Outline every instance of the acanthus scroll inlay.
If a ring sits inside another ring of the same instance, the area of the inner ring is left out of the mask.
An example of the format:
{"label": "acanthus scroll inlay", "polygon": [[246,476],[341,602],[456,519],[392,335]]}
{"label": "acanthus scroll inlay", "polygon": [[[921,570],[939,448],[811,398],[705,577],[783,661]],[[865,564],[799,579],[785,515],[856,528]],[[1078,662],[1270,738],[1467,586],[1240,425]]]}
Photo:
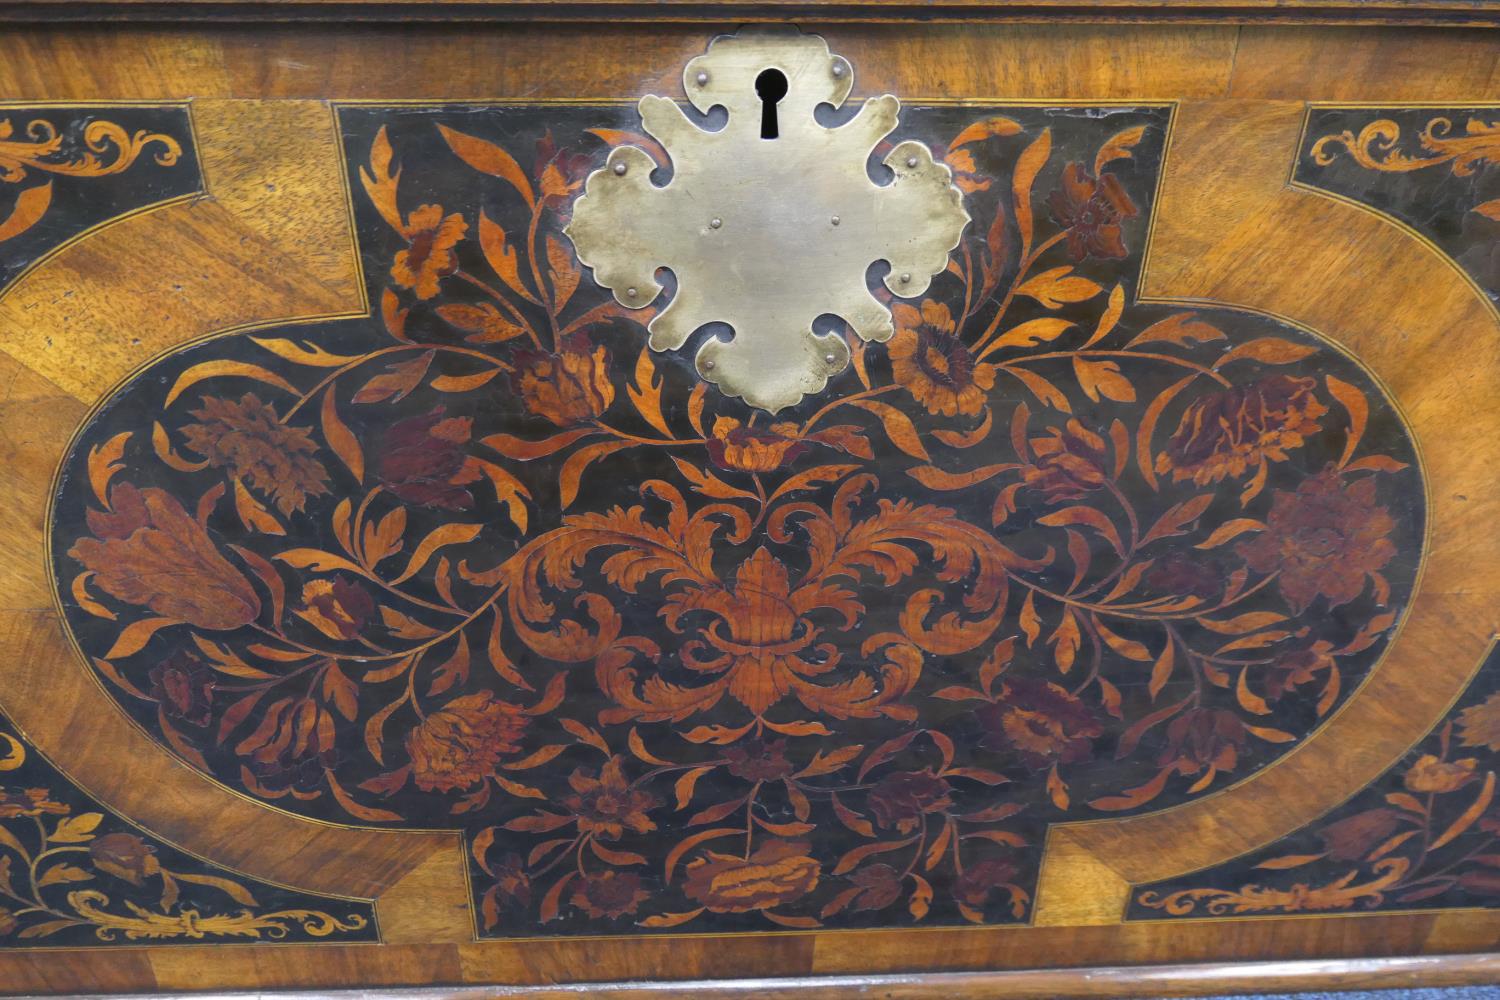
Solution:
{"label": "acanthus scroll inlay", "polygon": [[1168,108],[910,108],[907,124],[956,180],[977,223],[919,301],[892,305],[896,333],[885,345],[846,338],[853,364],[775,419],[706,385],[681,359],[645,347],[642,318],[585,277],[561,230],[585,174],[631,137],[633,117],[615,107],[360,107],[339,109],[373,316],[215,336],[172,351],[105,400],[71,447],[56,494],[51,552],[67,625],[108,691],[156,739],[216,781],[293,813],[331,822],[465,830],[479,933],[500,936],[1028,921],[1048,826],[1188,804],[1269,765],[1339,709],[1379,657],[1412,592],[1425,516],[1414,447],[1384,392],[1356,363],[1306,331],[1240,311],[1136,302]]}
{"label": "acanthus scroll inlay", "polygon": [[[130,168],[148,147],[158,147],[153,161],[160,166],[175,166],[182,151],[179,141],[168,135],[137,130],[133,134],[114,122],[97,119],[78,124],[71,134],[60,131],[52,122],[38,117],[27,124],[24,138],[17,135],[11,119],[0,117],[0,183],[18,183],[26,179],[31,171],[58,176],[92,178],[119,174]],[[0,218],[0,243],[15,238],[37,224],[51,207],[52,181],[22,189],[10,211]]]}

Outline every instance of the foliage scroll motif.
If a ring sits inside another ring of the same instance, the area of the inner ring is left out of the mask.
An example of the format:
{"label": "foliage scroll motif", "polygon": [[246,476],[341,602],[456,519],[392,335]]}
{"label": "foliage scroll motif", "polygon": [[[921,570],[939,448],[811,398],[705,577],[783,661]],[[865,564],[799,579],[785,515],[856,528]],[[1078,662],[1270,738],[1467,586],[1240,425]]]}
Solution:
{"label": "foliage scroll motif", "polygon": [[0,949],[111,944],[246,941],[371,940],[375,936],[371,906],[302,894],[240,878],[152,838],[99,808],[46,763],[0,720]]}
{"label": "foliage scroll motif", "polygon": [[[109,120],[91,120],[83,124],[76,137],[40,117],[29,122],[22,137],[10,118],[0,117],[0,183],[19,184],[35,173],[66,177],[97,178],[126,172],[147,149],[154,149],[152,160],[159,166],[175,165],[183,151],[178,140],[168,135],[141,130],[131,131]],[[21,188],[12,207],[0,219],[0,244],[16,238],[37,224],[52,206],[53,182],[50,178],[42,183]]]}
{"label": "foliage scroll motif", "polygon": [[[1485,121],[1479,116],[1469,117],[1462,131],[1457,131],[1451,117],[1438,116],[1430,119],[1415,139],[1420,152],[1414,156],[1401,149],[1402,131],[1399,122],[1384,118],[1368,122],[1357,132],[1347,130],[1322,136],[1311,147],[1310,155],[1319,166],[1327,166],[1336,161],[1340,147],[1361,167],[1385,173],[1405,173],[1449,164],[1454,177],[1467,177],[1479,168],[1500,162],[1500,120]],[[1472,211],[1500,222],[1500,199],[1493,199],[1474,206]]]}
{"label": "foliage scroll motif", "polygon": [[1137,893],[1131,915],[1138,919],[1155,918],[1495,906],[1500,895],[1500,812],[1495,807],[1496,775],[1500,768],[1500,693],[1496,693],[1494,652],[1453,710],[1390,771],[1318,822],[1248,857],[1171,884],[1151,886]]}
{"label": "foliage scroll motif", "polygon": [[342,108],[367,278],[378,299],[371,319],[230,335],[174,352],[107,402],[74,444],[57,497],[52,557],[69,627],[104,684],[141,725],[195,767],[266,802],[327,821],[466,829],[481,932],[501,936],[1026,921],[1047,825],[1171,805],[1210,793],[1276,759],[1336,710],[1382,650],[1411,593],[1424,518],[1414,448],[1376,384],[1355,364],[1305,332],[1238,312],[1143,305],[1132,300],[1168,115],[1166,109],[912,109],[906,122],[965,193],[970,234],[920,302],[889,301],[896,333],[883,345],[841,331],[852,362],[824,392],[770,417],[706,386],[687,363],[642,346],[643,313],[623,308],[586,277],[560,233],[584,177],[622,143],[654,149],[619,109]]}

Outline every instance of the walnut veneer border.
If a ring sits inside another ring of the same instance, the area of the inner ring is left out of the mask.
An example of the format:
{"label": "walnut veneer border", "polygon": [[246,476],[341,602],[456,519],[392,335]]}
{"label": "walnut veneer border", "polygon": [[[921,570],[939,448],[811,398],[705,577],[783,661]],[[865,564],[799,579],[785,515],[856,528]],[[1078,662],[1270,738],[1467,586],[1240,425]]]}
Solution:
{"label": "walnut veneer border", "polygon": [[0,3],[0,21],[90,22],[99,20],[172,21],[583,21],[603,19],[645,21],[777,21],[799,19],[830,21],[1096,22],[1157,23],[1374,24],[1472,26],[1500,26],[1500,5],[1491,0],[1144,0],[1096,0],[1090,3],[1067,0],[863,0],[722,0],[712,4],[692,0],[456,0],[164,0],[15,0]]}
{"label": "walnut veneer border", "polygon": [[[1198,996],[1255,990],[1283,992],[1474,985],[1492,983],[1500,977],[1500,954],[1477,954],[1418,958],[1384,958],[1353,960],[1098,967],[1064,970],[1030,970],[899,975],[855,975],[641,982],[560,983],[535,987],[499,985],[394,989],[197,994],[205,1000],[248,1000],[269,995],[285,1000],[561,1000],[576,997],[622,1000],[725,1000],[744,997],[759,1000],[827,1000],[868,995],[886,1000],[926,1000],[939,997],[960,1000],[1000,997],[1022,1000],[1060,998]],[[160,993],[132,995],[110,994],[73,995],[79,1000],[145,1000]]]}

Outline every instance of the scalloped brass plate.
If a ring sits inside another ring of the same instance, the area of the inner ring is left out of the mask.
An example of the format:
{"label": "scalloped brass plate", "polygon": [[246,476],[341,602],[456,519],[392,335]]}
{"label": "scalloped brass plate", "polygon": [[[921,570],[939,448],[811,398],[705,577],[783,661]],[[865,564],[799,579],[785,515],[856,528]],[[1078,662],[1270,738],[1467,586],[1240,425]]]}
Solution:
{"label": "scalloped brass plate", "polygon": [[[898,125],[899,101],[890,95],[869,99],[850,122],[832,129],[816,122],[819,105],[841,106],[851,90],[852,68],[818,37],[788,30],[750,32],[718,38],[684,69],[684,86],[691,104],[704,114],[718,105],[728,110],[728,124],[718,132],[704,131],[667,97],[644,96],[639,105],[643,126],[671,156],[672,180],[660,188],[649,179],[657,161],[639,146],[619,146],[587,182],[566,232],[597,281],[627,307],[644,309],[663,292],[654,272],[667,267],[677,278],[676,294],[649,325],[651,348],[660,351],[680,349],[695,331],[714,321],[734,329],[732,340],[710,339],[696,354],[697,373],[727,394],[774,413],[817,391],[849,363],[850,349],[840,334],[813,332],[819,316],[836,314],[863,340],[886,341],[894,332],[889,308],[870,291],[865,275],[876,260],[890,263],[885,286],[899,297],[919,296],[944,268],[969,219],[949,169],[918,141],[899,142],[883,159],[894,179],[879,185],[867,175],[869,153]],[[756,81],[768,70],[781,71],[789,86],[776,109],[778,137],[762,138],[762,104]]]}

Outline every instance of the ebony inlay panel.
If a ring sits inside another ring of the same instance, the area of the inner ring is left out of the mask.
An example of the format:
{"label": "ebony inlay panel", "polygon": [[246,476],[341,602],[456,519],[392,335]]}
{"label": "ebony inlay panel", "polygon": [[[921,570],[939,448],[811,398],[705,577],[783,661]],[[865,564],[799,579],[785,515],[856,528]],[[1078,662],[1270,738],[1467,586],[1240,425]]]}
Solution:
{"label": "ebony inlay panel", "polygon": [[340,108],[371,317],[223,334],[172,352],[106,398],[75,439],[57,488],[49,546],[66,625],[104,688],[157,741],[236,792],[327,822],[465,830],[479,933],[500,936],[1027,922],[1048,825],[1172,807],[1215,792],[1277,760],[1338,709],[1388,645],[1422,559],[1425,501],[1413,443],[1381,389],[1359,365],[1311,333],[1255,313],[1136,302],[1169,107],[906,107],[896,139],[923,138],[952,167],[973,220],[949,268],[922,301],[894,301],[897,335],[886,345],[850,341],[855,361],[820,394],[772,416],[717,394],[688,367],[698,341],[663,356],[645,349],[646,311],[620,308],[581,271],[561,228],[584,175],[631,134],[633,110],[616,106]]}
{"label": "ebony inlay panel", "polygon": [[1407,107],[1315,106],[1310,108],[1294,180],[1360,202],[1405,222],[1454,259],[1494,299],[1500,302],[1500,169],[1500,107]]}
{"label": "ebony inlay panel", "polygon": [[374,908],[367,902],[318,896],[247,878],[189,854],[140,829],[104,807],[49,764],[6,719],[0,717],[0,949],[221,942],[376,941]]}
{"label": "ebony inlay panel", "polygon": [[187,105],[0,105],[0,291],[42,255],[101,222],[201,191],[201,182]]}

